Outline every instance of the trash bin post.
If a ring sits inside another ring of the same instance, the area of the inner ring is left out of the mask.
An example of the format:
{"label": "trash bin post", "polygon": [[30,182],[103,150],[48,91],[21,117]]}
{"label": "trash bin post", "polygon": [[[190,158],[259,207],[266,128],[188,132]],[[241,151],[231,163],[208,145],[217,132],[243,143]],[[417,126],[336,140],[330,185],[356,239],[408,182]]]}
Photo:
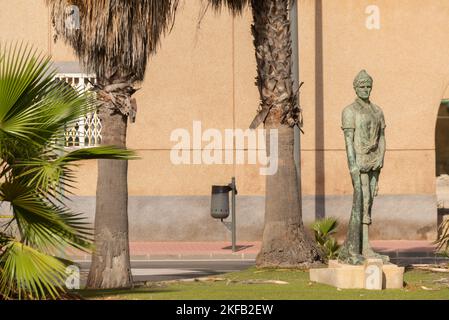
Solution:
{"label": "trash bin post", "polygon": [[[236,245],[236,200],[237,190],[235,181],[235,177],[232,177],[231,183],[225,186],[212,185],[211,212],[211,216],[216,219],[220,219],[223,224],[231,231],[232,243],[232,252],[237,252]],[[222,220],[228,218],[229,214],[229,194],[230,190],[232,192],[231,201],[232,201],[231,208],[231,222],[226,222]]]}
{"label": "trash bin post", "polygon": [[236,196],[236,192],[235,177],[232,177],[232,183],[231,181],[232,187],[231,185],[232,189],[232,252],[236,252],[236,202],[235,204]]}

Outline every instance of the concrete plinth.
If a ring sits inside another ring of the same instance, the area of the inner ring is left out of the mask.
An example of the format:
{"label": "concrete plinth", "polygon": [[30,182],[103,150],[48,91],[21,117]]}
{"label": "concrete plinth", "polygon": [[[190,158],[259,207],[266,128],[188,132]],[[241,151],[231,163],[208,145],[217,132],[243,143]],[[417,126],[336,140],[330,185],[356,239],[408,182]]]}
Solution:
{"label": "concrete plinth", "polygon": [[[374,274],[372,272],[376,264],[357,265],[357,266],[339,263],[337,260],[330,260],[328,268],[310,269],[310,280],[316,282],[330,285],[338,288],[347,289],[373,289],[372,283]],[[404,267],[399,267],[393,264],[386,264],[381,265],[382,271],[382,289],[398,289],[403,288],[403,281]]]}

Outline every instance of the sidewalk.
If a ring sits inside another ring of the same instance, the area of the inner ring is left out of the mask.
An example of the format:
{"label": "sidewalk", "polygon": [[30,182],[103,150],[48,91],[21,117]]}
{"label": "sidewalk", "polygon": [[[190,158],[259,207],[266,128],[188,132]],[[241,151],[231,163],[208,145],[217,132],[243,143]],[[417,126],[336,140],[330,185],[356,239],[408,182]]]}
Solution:
{"label": "sidewalk", "polygon": [[[254,260],[260,249],[260,242],[242,242],[237,243],[236,252],[232,252],[231,242],[130,242],[130,248],[131,260],[145,260],[149,261],[166,260]],[[392,262],[403,265],[412,264],[431,264],[443,262],[449,262],[449,260],[435,255],[434,251],[435,247],[430,241],[388,240],[379,240],[370,242],[377,252],[389,255]],[[84,253],[74,252],[68,257],[74,260],[78,260],[85,261],[90,260],[90,255]]]}

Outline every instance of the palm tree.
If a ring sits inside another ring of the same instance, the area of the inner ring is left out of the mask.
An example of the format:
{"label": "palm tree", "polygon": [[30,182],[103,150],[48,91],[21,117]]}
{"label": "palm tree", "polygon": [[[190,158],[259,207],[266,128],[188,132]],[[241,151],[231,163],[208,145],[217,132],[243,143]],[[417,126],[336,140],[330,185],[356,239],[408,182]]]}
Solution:
{"label": "palm tree", "polygon": [[79,160],[100,158],[111,159],[127,159],[132,154],[128,151],[111,147],[89,148],[67,152],[60,146],[64,136],[64,127],[95,108],[91,98],[60,82],[53,81],[55,73],[48,57],[39,55],[29,47],[17,44],[0,46],[0,201],[2,205],[10,205],[11,215],[1,217],[8,220],[0,225],[0,299],[17,298],[21,299],[58,298],[65,291],[66,267],[72,263],[57,257],[56,253],[64,251],[69,246],[82,250],[89,250],[91,243],[91,230],[82,215],[71,212],[65,204],[62,197],[69,192],[73,178],[73,167]]}
{"label": "palm tree", "polygon": [[268,133],[271,128],[278,131],[278,148],[279,152],[278,171],[273,175],[266,176],[266,187],[265,220],[261,250],[257,256],[256,263],[258,267],[307,267],[322,260],[315,243],[306,235],[302,220],[301,204],[299,194],[299,182],[294,161],[294,125],[301,125],[301,116],[298,104],[298,93],[294,90],[291,72],[292,64],[292,51],[290,34],[289,7],[290,0],[208,0],[213,8],[218,10],[227,5],[234,15],[240,13],[247,6],[251,6],[253,18],[252,32],[254,40],[257,66],[257,75],[256,82],[260,95],[260,107],[257,115],[249,127],[255,129],[263,122],[267,133],[267,150],[269,150],[270,139]]}
{"label": "palm tree", "polygon": [[[96,73],[98,84],[96,88],[97,96],[100,102],[99,114],[102,124],[103,142],[123,148],[126,146],[127,121],[130,116],[133,120],[136,110],[132,96],[136,89],[136,84],[143,80],[149,56],[156,51],[161,35],[169,29],[173,21],[178,2],[178,0],[150,0],[128,1],[94,0],[46,0],[51,8],[52,16],[56,32],[72,47],[82,63],[87,69]],[[95,248],[87,284],[88,288],[124,288],[133,286],[130,267],[128,231],[128,216],[127,161],[119,161],[99,160],[98,171],[95,222]],[[71,13],[67,5],[77,5],[80,13],[80,22],[79,29],[67,28],[66,23],[67,15]]]}

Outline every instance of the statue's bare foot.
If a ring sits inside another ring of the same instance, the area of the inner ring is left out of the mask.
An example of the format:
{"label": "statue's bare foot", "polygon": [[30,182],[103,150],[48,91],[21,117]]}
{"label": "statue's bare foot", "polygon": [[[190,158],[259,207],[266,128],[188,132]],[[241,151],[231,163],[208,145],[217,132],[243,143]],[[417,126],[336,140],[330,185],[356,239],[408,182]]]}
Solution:
{"label": "statue's bare foot", "polygon": [[352,265],[359,265],[363,264],[365,260],[364,256],[361,255],[356,253],[350,252],[351,253],[344,254],[340,254],[339,258],[338,259],[340,262]]}
{"label": "statue's bare foot", "polygon": [[355,265],[359,265],[364,263],[365,259],[362,255],[358,254],[354,254],[348,257],[348,259],[350,264]]}
{"label": "statue's bare foot", "polygon": [[373,249],[369,247],[365,249],[364,249],[362,253],[364,258],[366,259],[368,258],[381,259],[384,263],[388,263],[390,261],[389,256],[379,254],[372,250]]}

